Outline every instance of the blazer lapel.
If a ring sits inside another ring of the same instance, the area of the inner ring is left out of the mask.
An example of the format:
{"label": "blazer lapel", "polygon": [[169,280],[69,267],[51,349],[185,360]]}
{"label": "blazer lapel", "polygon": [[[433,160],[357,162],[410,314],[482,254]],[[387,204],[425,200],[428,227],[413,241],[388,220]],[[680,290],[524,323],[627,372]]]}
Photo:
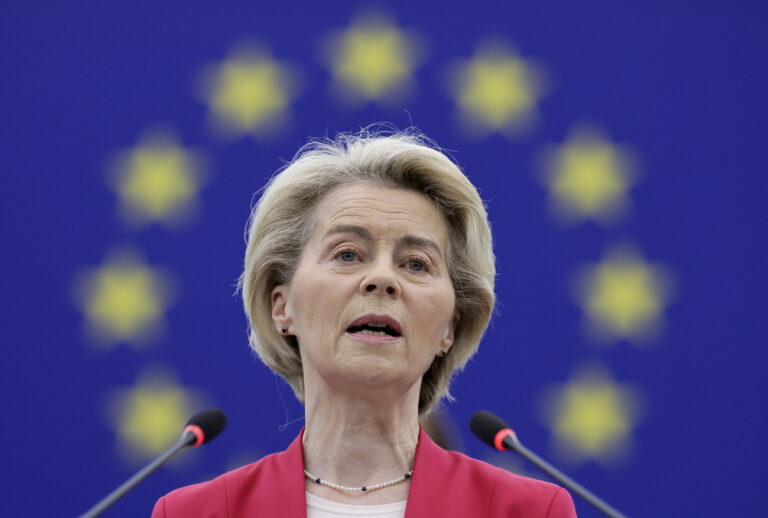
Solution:
{"label": "blazer lapel", "polygon": [[442,449],[434,443],[420,426],[417,448],[415,455],[413,474],[411,481],[406,508],[405,518],[421,518],[431,516],[436,516],[436,503],[452,500],[451,495],[445,493],[441,479],[445,480],[451,476],[450,469],[450,462]]}
{"label": "blazer lapel", "polygon": [[280,509],[279,516],[287,518],[306,518],[306,505],[305,484],[302,440],[304,428],[286,450],[279,454],[274,466],[274,481],[283,481],[279,486],[272,486],[268,498]]}

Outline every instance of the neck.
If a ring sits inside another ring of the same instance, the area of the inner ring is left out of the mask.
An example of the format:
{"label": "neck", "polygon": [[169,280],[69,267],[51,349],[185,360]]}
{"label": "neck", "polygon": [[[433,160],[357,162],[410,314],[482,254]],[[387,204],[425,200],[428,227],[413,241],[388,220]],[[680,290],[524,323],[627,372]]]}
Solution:
{"label": "neck", "polygon": [[[418,386],[405,397],[391,404],[380,401],[370,401],[357,395],[331,394],[320,391],[309,391],[305,402],[306,424],[302,443],[303,447],[305,468],[314,475],[328,481],[345,486],[356,487],[389,481],[401,476],[412,469],[418,438]],[[406,499],[409,484],[405,482],[372,492],[361,502],[356,494],[348,495],[308,482],[307,489],[318,496],[338,501],[369,504]]]}

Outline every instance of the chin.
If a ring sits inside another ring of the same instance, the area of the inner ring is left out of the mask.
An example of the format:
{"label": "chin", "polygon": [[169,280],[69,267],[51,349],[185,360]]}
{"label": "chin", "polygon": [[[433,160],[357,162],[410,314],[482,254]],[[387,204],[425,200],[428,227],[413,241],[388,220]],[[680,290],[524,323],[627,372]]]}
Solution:
{"label": "chin", "polygon": [[408,379],[413,377],[406,371],[401,361],[374,354],[369,354],[346,359],[343,364],[339,366],[334,375],[346,381],[350,385],[362,387],[395,387],[400,386],[407,387],[414,381]]}

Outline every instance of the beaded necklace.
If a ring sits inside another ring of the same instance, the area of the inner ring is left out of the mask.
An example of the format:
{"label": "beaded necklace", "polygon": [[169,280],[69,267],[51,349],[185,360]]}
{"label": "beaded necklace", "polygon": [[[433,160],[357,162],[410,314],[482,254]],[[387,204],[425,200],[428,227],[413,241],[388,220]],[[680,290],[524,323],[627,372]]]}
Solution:
{"label": "beaded necklace", "polygon": [[341,491],[356,492],[367,492],[397,484],[409,479],[412,477],[413,471],[412,470],[397,478],[389,481],[368,486],[352,487],[344,486],[327,481],[313,475],[305,469],[304,472],[306,478],[318,484]]}

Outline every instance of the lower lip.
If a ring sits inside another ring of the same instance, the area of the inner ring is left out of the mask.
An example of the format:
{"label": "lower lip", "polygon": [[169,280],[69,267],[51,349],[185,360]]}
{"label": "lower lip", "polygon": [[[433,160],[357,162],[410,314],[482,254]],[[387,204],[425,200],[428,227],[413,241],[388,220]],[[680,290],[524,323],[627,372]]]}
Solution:
{"label": "lower lip", "polygon": [[345,333],[350,337],[355,340],[363,342],[379,344],[385,344],[392,343],[400,339],[402,337],[398,337],[386,335],[383,336],[379,335],[375,335],[356,333]]}

